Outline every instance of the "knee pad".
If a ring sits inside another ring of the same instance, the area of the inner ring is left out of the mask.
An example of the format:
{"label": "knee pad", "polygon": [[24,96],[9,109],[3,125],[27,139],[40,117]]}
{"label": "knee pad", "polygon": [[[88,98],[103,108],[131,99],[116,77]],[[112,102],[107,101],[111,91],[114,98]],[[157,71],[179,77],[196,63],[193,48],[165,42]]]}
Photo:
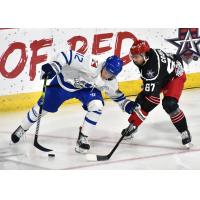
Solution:
{"label": "knee pad", "polygon": [[87,106],[87,110],[90,112],[95,112],[93,111],[102,112],[103,108],[103,104],[101,100],[93,100],[90,102],[89,103]]}
{"label": "knee pad", "polygon": [[178,102],[175,98],[171,97],[164,97],[164,99],[162,101],[162,105],[164,110],[169,114],[170,114],[176,111],[179,107]]}

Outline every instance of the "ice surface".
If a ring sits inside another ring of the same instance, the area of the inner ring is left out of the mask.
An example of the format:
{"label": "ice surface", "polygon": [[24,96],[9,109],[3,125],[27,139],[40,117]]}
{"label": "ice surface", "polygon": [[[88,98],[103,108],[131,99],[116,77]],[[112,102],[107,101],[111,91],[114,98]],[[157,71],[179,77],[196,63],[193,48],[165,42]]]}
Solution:
{"label": "ice surface", "polygon": [[[160,104],[154,111],[152,111],[144,123],[139,129],[134,139],[127,141],[123,141],[109,161],[99,162],[88,162],[85,156],[74,152],[79,127],[82,123],[85,113],[80,104],[65,107],[60,109],[58,113],[46,115],[41,121],[41,125],[39,135],[39,143],[46,147],[54,149],[56,155],[53,159],[48,157],[48,153],[44,153],[36,149],[33,145],[35,126],[33,126],[22,140],[17,144],[10,145],[10,135],[17,127],[26,113],[27,112],[23,112],[0,114],[0,169],[83,169],[174,169],[200,169],[200,160],[199,162],[200,153],[200,89],[194,89],[190,90],[185,90],[180,100],[180,107],[184,112],[187,118],[189,128],[193,138],[193,142],[194,146],[189,150],[182,146],[180,137],[170,120],[169,116],[165,112]],[[118,140],[121,135],[121,130],[128,125],[127,121],[128,117],[127,113],[122,113],[117,104],[109,100],[106,103],[101,119],[96,128],[89,138],[91,145],[91,149],[89,153],[103,155],[108,154]]]}

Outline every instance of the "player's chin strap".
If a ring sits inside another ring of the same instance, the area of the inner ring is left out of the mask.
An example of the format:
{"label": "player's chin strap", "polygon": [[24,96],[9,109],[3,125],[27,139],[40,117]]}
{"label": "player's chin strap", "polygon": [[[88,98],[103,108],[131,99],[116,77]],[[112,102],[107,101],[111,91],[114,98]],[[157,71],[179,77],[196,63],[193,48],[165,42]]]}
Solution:
{"label": "player's chin strap", "polygon": [[40,150],[46,152],[48,152],[53,151],[53,150],[46,148],[42,146],[38,143],[38,136],[40,124],[42,113],[44,102],[45,98],[45,94],[47,85],[46,84],[48,78],[47,74],[44,79],[43,89],[42,93],[40,106],[39,113],[37,121],[36,129],[35,133],[34,142],[34,146]]}
{"label": "player's chin strap", "polygon": [[145,55],[145,54],[141,54],[142,58],[143,56],[144,62],[142,65],[142,66],[146,64],[146,63],[149,59],[150,58]]}

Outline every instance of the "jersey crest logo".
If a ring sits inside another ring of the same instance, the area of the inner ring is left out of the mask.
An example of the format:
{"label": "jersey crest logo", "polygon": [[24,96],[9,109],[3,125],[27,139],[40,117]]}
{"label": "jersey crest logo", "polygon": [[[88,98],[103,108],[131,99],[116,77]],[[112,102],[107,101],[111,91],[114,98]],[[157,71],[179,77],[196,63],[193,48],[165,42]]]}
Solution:
{"label": "jersey crest logo", "polygon": [[178,31],[178,38],[168,39],[165,40],[176,46],[178,49],[176,53],[178,55],[182,57],[183,61],[187,63],[188,65],[192,60],[197,61],[199,57],[200,59],[200,37],[198,31],[200,29],[196,28],[179,28]]}
{"label": "jersey crest logo", "polygon": [[147,78],[151,79],[152,78],[154,77],[154,72],[152,70],[148,70],[146,74]]}
{"label": "jersey crest logo", "polygon": [[98,60],[92,59],[91,64],[92,67],[97,68],[98,64]]}

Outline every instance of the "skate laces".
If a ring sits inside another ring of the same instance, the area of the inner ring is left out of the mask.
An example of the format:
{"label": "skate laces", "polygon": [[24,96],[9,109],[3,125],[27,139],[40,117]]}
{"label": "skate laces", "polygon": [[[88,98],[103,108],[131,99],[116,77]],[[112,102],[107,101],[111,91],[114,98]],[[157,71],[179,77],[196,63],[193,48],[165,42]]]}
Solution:
{"label": "skate laces", "polygon": [[127,131],[131,131],[136,129],[136,125],[135,127],[132,123],[130,123],[127,129]]}
{"label": "skate laces", "polygon": [[81,135],[80,142],[85,144],[89,144],[87,137],[88,136],[85,136]]}
{"label": "skate laces", "polygon": [[181,135],[182,139],[186,139],[189,138],[189,135],[187,131],[185,131],[181,133]]}
{"label": "skate laces", "polygon": [[21,138],[24,134],[25,132],[21,126],[16,132],[15,135],[19,138]]}

